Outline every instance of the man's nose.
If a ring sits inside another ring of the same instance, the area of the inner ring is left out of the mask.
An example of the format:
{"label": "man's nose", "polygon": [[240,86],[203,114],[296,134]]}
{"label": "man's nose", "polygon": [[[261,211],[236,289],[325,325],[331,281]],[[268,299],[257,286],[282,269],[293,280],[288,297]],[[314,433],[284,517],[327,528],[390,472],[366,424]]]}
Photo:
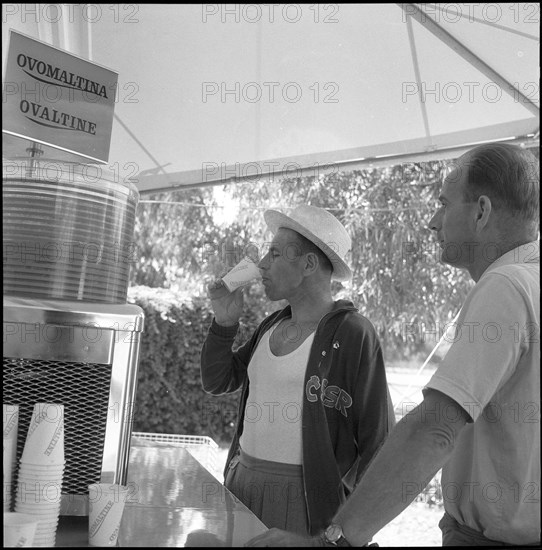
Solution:
{"label": "man's nose", "polygon": [[440,227],[440,216],[439,212],[438,212],[433,215],[428,224],[429,228],[434,231],[438,231]]}

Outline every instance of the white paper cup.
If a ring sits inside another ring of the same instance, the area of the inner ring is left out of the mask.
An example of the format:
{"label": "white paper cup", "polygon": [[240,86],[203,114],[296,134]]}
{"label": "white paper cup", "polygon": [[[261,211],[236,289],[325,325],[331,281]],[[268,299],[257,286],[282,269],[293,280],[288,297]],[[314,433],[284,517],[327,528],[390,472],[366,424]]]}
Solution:
{"label": "white paper cup", "polygon": [[58,516],[49,519],[45,519],[40,516],[36,534],[48,534],[55,533],[58,526],[59,521],[59,517]]}
{"label": "white paper cup", "polygon": [[89,544],[92,546],[99,546],[103,547],[112,546],[116,546],[117,542],[120,525],[125,505],[129,492],[129,487],[116,484],[102,483],[98,483],[89,485]]}
{"label": "white paper cup", "polygon": [[55,546],[57,530],[56,527],[50,532],[41,534],[36,532],[34,539],[34,547],[48,547],[50,548]]}
{"label": "white paper cup", "polygon": [[248,257],[245,257],[224,276],[222,280],[230,292],[231,292],[240,287],[244,286],[257,279],[261,278],[261,275],[256,263]]}
{"label": "white paper cup", "polygon": [[17,443],[16,439],[12,438],[4,438],[3,443],[3,480],[4,486],[12,484],[13,480],[13,475],[15,468],[16,451]]}
{"label": "white paper cup", "polygon": [[19,481],[23,480],[29,482],[33,482],[37,481],[42,482],[55,482],[62,483],[63,479],[63,472],[47,474],[43,472],[40,473],[27,471],[23,472],[20,468],[19,473],[18,479]]}
{"label": "white paper cup", "polygon": [[41,468],[37,466],[20,462],[19,468],[19,478],[22,476],[26,478],[31,478],[33,477],[47,479],[62,479],[65,467],[64,465],[50,465],[50,469],[45,468]]}
{"label": "white paper cup", "polygon": [[64,409],[63,405],[46,403],[36,403],[29,426],[24,448],[21,458],[21,462],[35,464],[44,464],[44,465],[65,463],[64,448]]}
{"label": "white paper cup", "polygon": [[9,438],[17,439],[17,437],[19,406],[15,405],[5,404],[3,402],[3,435],[4,439]]}
{"label": "white paper cup", "polygon": [[11,491],[6,489],[11,487],[13,480],[13,474],[16,467],[18,425],[19,407],[18,405],[3,404],[3,479],[4,489],[3,493],[4,501],[4,511],[9,511],[10,507]]}
{"label": "white paper cup", "polygon": [[64,471],[65,467],[65,461],[57,464],[36,464],[25,462],[21,460],[19,466],[19,472],[24,471],[38,473],[42,473],[46,474],[48,473],[56,475],[62,475]]}
{"label": "white paper cup", "polygon": [[19,505],[14,508],[16,512],[31,514],[41,521],[46,522],[52,522],[56,521],[58,523],[60,512],[60,506],[58,506],[54,509],[48,511],[44,509],[39,505]]}
{"label": "white paper cup", "polygon": [[61,500],[62,482],[57,481],[48,481],[24,480],[18,479],[17,486],[17,492],[16,503],[25,504],[40,504],[53,506],[58,504]]}
{"label": "white paper cup", "polygon": [[34,542],[34,538],[37,528],[39,519],[29,514],[25,514],[16,512],[4,512],[3,542],[5,547],[31,547]]}
{"label": "white paper cup", "polygon": [[10,512],[11,510],[12,499],[13,491],[13,487],[12,483],[8,483],[4,482],[3,487],[3,511],[6,512]]}

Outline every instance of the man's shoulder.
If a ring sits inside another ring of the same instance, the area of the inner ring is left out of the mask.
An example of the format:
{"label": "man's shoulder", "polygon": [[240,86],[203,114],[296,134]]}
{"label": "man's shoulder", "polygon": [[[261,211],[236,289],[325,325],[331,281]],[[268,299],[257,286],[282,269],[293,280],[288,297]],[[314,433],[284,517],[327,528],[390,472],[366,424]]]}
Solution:
{"label": "man's shoulder", "polygon": [[490,292],[493,298],[508,292],[513,289],[522,293],[528,288],[529,293],[535,292],[539,292],[539,261],[535,262],[525,262],[509,263],[497,266],[487,271],[473,288],[472,293],[477,294]]}
{"label": "man's shoulder", "polygon": [[359,332],[372,333],[376,334],[376,329],[372,322],[364,315],[355,308],[350,309],[346,308],[338,311],[343,315],[340,324],[341,328]]}
{"label": "man's shoulder", "polygon": [[482,277],[494,274],[500,274],[513,277],[516,276],[521,277],[526,276],[530,273],[539,273],[539,241],[533,241],[512,249],[496,259],[488,268],[486,272]]}

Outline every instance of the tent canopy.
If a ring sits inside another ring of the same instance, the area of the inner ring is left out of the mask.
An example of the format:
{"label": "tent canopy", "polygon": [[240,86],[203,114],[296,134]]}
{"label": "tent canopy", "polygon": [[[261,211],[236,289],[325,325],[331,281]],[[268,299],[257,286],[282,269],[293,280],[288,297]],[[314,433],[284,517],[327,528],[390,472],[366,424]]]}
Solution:
{"label": "tent canopy", "polygon": [[[3,4],[3,61],[5,65],[10,28],[119,72],[119,77],[108,165],[123,177],[134,177],[141,193],[285,174],[311,174],[456,156],[474,143],[507,140],[529,146],[539,143],[539,4],[530,3],[498,4],[16,4]],[[29,142],[4,135],[4,156],[25,150]],[[48,158],[61,158],[65,153],[45,147]]]}

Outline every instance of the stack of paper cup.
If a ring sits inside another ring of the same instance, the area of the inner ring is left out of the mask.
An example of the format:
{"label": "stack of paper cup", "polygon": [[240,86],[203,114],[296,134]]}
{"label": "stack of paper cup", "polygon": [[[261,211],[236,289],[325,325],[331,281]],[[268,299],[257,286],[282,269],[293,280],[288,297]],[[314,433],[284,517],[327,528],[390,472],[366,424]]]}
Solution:
{"label": "stack of paper cup", "polygon": [[4,512],[3,519],[3,547],[32,547],[34,544],[34,539],[39,520],[36,517],[26,514],[14,512]]}
{"label": "stack of paper cup", "polygon": [[63,405],[46,403],[36,403],[34,409],[20,462],[15,507],[15,511],[30,514],[40,519],[34,539],[34,546],[54,546],[56,541],[56,533],[59,517],[63,476],[65,464],[64,449],[64,410]]}
{"label": "stack of paper cup", "polygon": [[16,462],[17,444],[18,420],[19,409],[18,405],[3,404],[3,508],[4,512],[10,512],[11,508],[13,477]]}
{"label": "stack of paper cup", "polygon": [[230,292],[240,287],[244,286],[257,279],[261,278],[261,273],[255,262],[250,257],[245,257],[224,276],[222,280]]}

